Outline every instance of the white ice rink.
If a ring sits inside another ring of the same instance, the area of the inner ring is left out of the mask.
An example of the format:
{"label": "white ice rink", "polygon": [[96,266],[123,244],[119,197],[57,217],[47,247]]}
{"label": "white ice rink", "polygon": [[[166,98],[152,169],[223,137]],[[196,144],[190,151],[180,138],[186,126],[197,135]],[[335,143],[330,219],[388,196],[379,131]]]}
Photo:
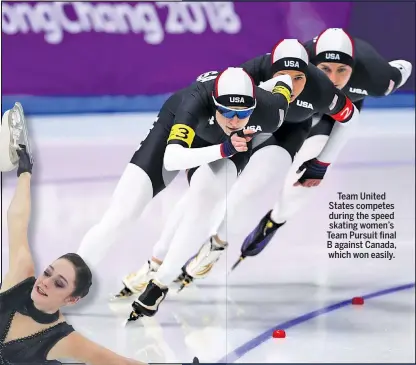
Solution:
{"label": "white ice rink", "polygon": [[[227,271],[238,257],[242,240],[270,207],[270,203],[278,192],[271,181],[269,190],[252,198],[252,208],[246,213],[252,216],[252,227],[235,227],[229,234],[230,247],[209,278],[177,295],[169,295],[154,318],[135,322],[125,329],[121,324],[130,311],[130,302],[109,305],[108,295],[119,290],[121,277],[129,271],[138,269],[148,258],[170,209],[186,189],[185,177],[181,174],[166,191],[157,197],[125,238],[112,248],[95,275],[95,289],[85,302],[66,312],[69,322],[81,333],[121,354],[148,362],[191,362],[195,355],[203,362],[415,362],[415,120],[414,109],[363,111],[359,133],[347,146],[307,208],[280,230],[263,254],[255,258],[249,258],[227,278]],[[99,219],[126,164],[153,121],[154,115],[103,115],[83,117],[30,118],[30,126],[36,158],[33,179],[33,210],[31,243],[39,271],[58,256],[68,252],[75,252],[83,235]],[[395,204],[395,221],[397,232],[395,258],[391,261],[380,259],[329,259],[326,238],[329,219],[328,201],[335,201],[338,191],[348,193],[371,192],[386,193],[388,202]],[[7,253],[6,212],[16,180],[14,173],[3,176],[2,232],[3,236],[3,275],[7,268]],[[364,307],[351,306],[349,301],[353,296],[367,296]],[[272,331],[277,328],[286,329],[286,339],[272,339]]]}

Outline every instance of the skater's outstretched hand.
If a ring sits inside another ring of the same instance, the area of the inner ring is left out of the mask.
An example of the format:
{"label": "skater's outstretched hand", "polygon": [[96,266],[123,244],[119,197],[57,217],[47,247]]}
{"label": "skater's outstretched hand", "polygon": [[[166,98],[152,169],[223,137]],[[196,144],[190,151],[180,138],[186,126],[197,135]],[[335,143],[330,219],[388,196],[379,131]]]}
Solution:
{"label": "skater's outstretched hand", "polygon": [[26,150],[26,146],[24,145],[19,145],[20,147],[21,148],[16,151],[19,157],[19,163],[17,173],[18,178],[21,174],[26,172],[32,174],[33,163],[32,163],[29,155]]}

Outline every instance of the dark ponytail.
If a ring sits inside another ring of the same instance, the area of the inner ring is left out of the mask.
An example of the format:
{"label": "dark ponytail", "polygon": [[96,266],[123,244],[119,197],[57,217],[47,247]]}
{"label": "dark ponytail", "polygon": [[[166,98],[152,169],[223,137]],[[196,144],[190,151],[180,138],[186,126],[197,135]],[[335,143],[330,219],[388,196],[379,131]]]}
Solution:
{"label": "dark ponytail", "polygon": [[65,259],[72,263],[75,269],[76,274],[75,283],[75,288],[72,294],[73,297],[79,297],[83,298],[87,295],[92,284],[92,274],[88,266],[82,258],[78,254],[74,253],[69,253],[60,257],[59,259]]}

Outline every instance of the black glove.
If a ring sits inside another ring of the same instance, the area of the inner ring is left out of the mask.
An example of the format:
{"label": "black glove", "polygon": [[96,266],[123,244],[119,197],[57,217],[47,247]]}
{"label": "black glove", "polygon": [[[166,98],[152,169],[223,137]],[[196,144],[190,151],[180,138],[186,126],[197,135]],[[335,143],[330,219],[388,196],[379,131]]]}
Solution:
{"label": "black glove", "polygon": [[26,146],[24,145],[18,145],[22,148],[17,150],[17,153],[19,157],[19,163],[17,173],[18,178],[22,173],[23,173],[27,172],[31,174],[32,174],[32,170],[33,164],[31,161],[30,157],[26,151]]}
{"label": "black glove", "polygon": [[326,172],[329,165],[329,164],[321,162],[315,158],[312,159],[307,161],[302,164],[299,168],[298,173],[302,172],[304,169],[305,171],[301,177],[298,181],[302,183],[309,179],[315,179],[322,180],[324,177]]}
{"label": "black glove", "polygon": [[231,141],[231,137],[235,134],[236,134],[240,137],[244,138],[245,137],[243,129],[235,132],[232,132],[226,141],[221,144],[221,153],[223,157],[230,157],[237,153],[239,153],[238,152],[233,145]]}

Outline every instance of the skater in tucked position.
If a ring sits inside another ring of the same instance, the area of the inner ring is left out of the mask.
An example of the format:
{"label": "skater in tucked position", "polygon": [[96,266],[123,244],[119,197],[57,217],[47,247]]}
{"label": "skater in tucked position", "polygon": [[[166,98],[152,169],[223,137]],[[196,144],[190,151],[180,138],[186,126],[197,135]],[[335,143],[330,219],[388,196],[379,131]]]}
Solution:
{"label": "skater in tucked position", "polygon": [[[247,144],[255,133],[272,133],[279,128],[285,117],[291,92],[291,79],[287,76],[279,76],[260,88],[255,86],[250,76],[241,68],[229,68],[219,74],[217,72],[204,74],[191,86],[172,95],[164,104],[152,129],[132,158],[124,172],[116,188],[109,207],[100,222],[89,230],[82,241],[78,252],[89,265],[97,265],[111,245],[119,240],[126,229],[139,217],[153,197],[163,190],[180,170],[188,170],[188,177],[191,187],[203,181],[208,183],[218,175],[218,181],[209,203],[215,203],[223,198],[237,176],[238,171],[242,171],[250,156]],[[128,276],[123,281],[125,288],[121,291],[120,296],[128,296],[143,289]],[[192,200],[187,206],[188,211],[194,211]],[[203,190],[198,192],[207,196]]]}
{"label": "skater in tucked position", "polygon": [[[253,154],[247,166],[238,179],[227,196],[227,217],[234,217],[243,226],[255,192],[263,190],[268,182],[273,179],[277,188],[282,184],[294,156],[309,133],[312,125],[312,116],[318,112],[330,114],[337,123],[326,146],[317,159],[311,160],[305,172],[307,178],[322,178],[325,173],[327,165],[333,160],[344,140],[348,136],[350,127],[357,121],[359,113],[348,98],[332,84],[326,75],[309,62],[306,50],[297,40],[287,39],[277,44],[271,54],[259,57],[244,64],[243,68],[252,76],[257,85],[280,75],[291,76],[293,87],[290,106],[282,127],[270,135],[258,135],[253,138]],[[181,261],[180,257],[184,251],[196,245],[211,233],[212,222],[217,216],[222,220],[225,215],[225,209],[213,206],[209,201],[209,194],[217,183],[215,179],[199,181],[199,188],[205,192],[193,197],[192,205],[196,211],[203,212],[204,219],[194,220],[189,209],[182,209],[181,203],[190,199],[191,191],[187,191],[168,221],[164,231],[154,250],[152,259],[140,270],[133,275],[131,280],[142,285],[152,278],[166,286],[171,278],[187,259]],[[203,245],[198,254],[184,266],[184,276],[179,279],[186,285],[192,277],[205,277],[226,246],[226,223],[220,226],[225,233],[212,238]],[[133,306],[138,314],[154,315],[164,294],[150,283]]]}
{"label": "skater in tucked position", "polygon": [[18,179],[16,189],[7,213],[9,253],[9,269],[1,284],[0,295],[0,363],[5,365],[18,364],[60,364],[57,358],[72,359],[90,364],[139,365],[143,363],[122,357],[98,345],[79,334],[66,321],[60,310],[64,307],[73,305],[88,294],[92,281],[91,271],[79,255],[70,253],[65,254],[52,263],[36,279],[34,264],[28,241],[28,230],[31,206],[31,177],[33,164],[26,132],[26,124],[22,107],[17,103],[13,109],[6,112],[3,117],[0,133],[0,148],[2,152],[0,159],[3,173],[17,168]]}
{"label": "skater in tucked position", "polygon": [[[327,75],[337,89],[342,90],[357,110],[361,110],[364,101],[367,96],[382,97],[390,95],[405,83],[411,74],[412,66],[408,61],[403,60],[387,61],[368,43],[360,39],[350,37],[344,30],[337,28],[329,28],[319,36],[305,44],[311,62]],[[308,200],[315,189],[309,188],[319,185],[324,177],[328,166],[335,161],[335,155],[329,160],[322,157],[323,152],[329,140],[340,126],[332,116],[320,112],[319,121],[311,129],[305,142],[296,156],[287,176],[280,198],[243,242],[241,249],[241,255],[236,264],[242,261],[245,257],[258,255],[266,246],[277,232]],[[218,253],[214,252],[200,258],[191,260],[187,267],[186,271],[198,278],[200,272],[204,273],[204,267],[211,267],[218,258]],[[223,225],[210,241],[214,243],[219,242],[225,246],[226,234]],[[338,151],[344,144],[346,139],[340,141]],[[287,118],[291,118],[292,105]],[[319,160],[327,163],[319,165]],[[305,100],[301,94],[299,99]]]}
{"label": "skater in tucked position", "polygon": [[[402,86],[407,80],[411,74],[412,64],[404,60],[387,61],[369,44],[361,39],[353,38],[341,28],[331,28],[326,30],[313,40],[305,44],[312,63],[325,73],[337,88],[343,91],[360,111],[367,96],[380,97],[388,96]],[[313,127],[300,151],[299,151],[286,179],[280,198],[244,241],[241,250],[240,263],[246,256],[254,256],[260,253],[270,241],[281,226],[306,204],[316,189],[307,189],[311,186],[318,186],[323,178],[305,179],[304,174],[299,180],[299,174],[308,164],[310,160],[320,154],[334,127],[334,121],[329,115],[320,115],[320,121]]]}

